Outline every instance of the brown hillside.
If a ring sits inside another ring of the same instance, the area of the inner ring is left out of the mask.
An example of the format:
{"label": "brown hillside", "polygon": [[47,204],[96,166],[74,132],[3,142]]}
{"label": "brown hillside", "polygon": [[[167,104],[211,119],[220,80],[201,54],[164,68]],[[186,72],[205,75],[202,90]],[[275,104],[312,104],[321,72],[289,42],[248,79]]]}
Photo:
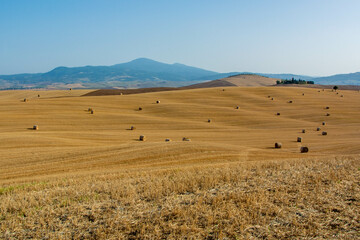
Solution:
{"label": "brown hillside", "polygon": [[279,80],[279,79],[264,77],[259,75],[253,74],[239,74],[241,75],[237,75],[217,80],[196,84],[185,87],[182,88],[186,89],[203,88],[219,87],[240,86],[244,87],[247,86],[252,86],[250,87],[259,86],[270,86],[275,85],[277,80]]}
{"label": "brown hillside", "polygon": [[226,81],[235,85],[236,86],[268,86],[275,85],[277,80],[281,80],[280,79],[270,78],[261,76],[259,75],[252,74],[248,75],[238,75],[225,78],[221,80]]}

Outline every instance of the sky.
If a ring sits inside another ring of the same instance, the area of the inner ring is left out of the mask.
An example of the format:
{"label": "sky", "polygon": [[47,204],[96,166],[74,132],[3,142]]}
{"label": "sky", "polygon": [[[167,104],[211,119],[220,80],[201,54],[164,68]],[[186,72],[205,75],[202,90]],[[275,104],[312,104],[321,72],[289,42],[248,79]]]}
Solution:
{"label": "sky", "polygon": [[166,63],[180,63],[219,72],[225,72],[290,73],[314,76],[323,76],[341,73],[360,72],[360,0],[354,0],[198,0],[63,0],[0,0],[0,74],[10,74],[46,72],[59,66],[112,65],[143,57]]}

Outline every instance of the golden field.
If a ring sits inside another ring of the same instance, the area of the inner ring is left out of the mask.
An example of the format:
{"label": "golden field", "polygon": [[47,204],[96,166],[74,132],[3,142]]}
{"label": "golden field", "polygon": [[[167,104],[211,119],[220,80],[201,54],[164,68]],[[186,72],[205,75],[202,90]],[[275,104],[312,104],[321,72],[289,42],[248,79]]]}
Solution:
{"label": "golden field", "polygon": [[[360,207],[360,93],[356,91],[342,91],[338,94],[330,90],[272,87],[225,87],[148,93],[128,95],[81,97],[91,90],[53,91],[0,91],[0,238],[9,239],[207,239],[355,239],[360,237]],[[300,153],[300,146],[309,146],[309,153]],[[282,142],[283,148],[274,149],[274,142]],[[146,142],[138,141],[141,134],[146,136]],[[33,125],[38,125],[40,130],[32,130]],[[90,114],[87,108],[92,108],[95,114]],[[186,136],[192,141],[181,141]],[[297,137],[302,137],[302,142],[297,142]],[[322,131],[329,133],[323,137]]]}

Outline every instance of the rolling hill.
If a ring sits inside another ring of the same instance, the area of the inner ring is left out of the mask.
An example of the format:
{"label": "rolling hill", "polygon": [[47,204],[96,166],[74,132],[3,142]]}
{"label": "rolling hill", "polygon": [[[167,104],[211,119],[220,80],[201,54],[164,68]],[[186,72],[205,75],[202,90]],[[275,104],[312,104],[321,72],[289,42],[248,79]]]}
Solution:
{"label": "rolling hill", "polygon": [[333,76],[315,78],[311,79],[313,81],[318,84],[327,85],[360,85],[360,72],[356,72],[356,73],[343,74],[331,75]]}
{"label": "rolling hill", "polygon": [[[309,76],[289,74],[272,74],[260,73],[238,72],[220,73],[189,66],[177,63],[169,64],[159,62],[145,58],[140,58],[129,62],[110,66],[95,66],[73,67],[58,67],[46,73],[6,75],[0,75],[0,89],[36,89],[40,88],[49,89],[65,89],[69,88],[86,89],[117,89],[140,88],[175,87],[180,87],[215,80],[223,79],[231,76],[242,75],[258,75],[270,78],[283,79],[294,79],[312,80],[319,84],[325,84],[336,85],[334,84],[360,85],[360,80],[359,73],[334,75],[329,77],[313,78]],[[222,80],[214,84],[224,84]],[[248,86],[243,81],[240,86]]]}
{"label": "rolling hill", "polygon": [[271,78],[254,74],[238,74],[236,75],[232,75],[232,76],[220,79],[192,85],[184,87],[184,88],[188,89],[195,88],[200,88],[219,87],[240,86],[244,87],[247,86],[269,86],[276,85],[276,81],[280,79]]}
{"label": "rolling hill", "polygon": [[[360,223],[354,220],[359,216],[360,182],[359,174],[360,162],[360,92],[341,90],[337,92],[307,88],[257,87],[227,87],[225,91],[217,87],[111,96],[84,96],[89,90],[34,90],[0,91],[0,239],[173,239],[256,239],[329,238],[358,239]],[[274,148],[274,142],[282,142],[282,149]],[[310,149],[306,154],[299,151],[304,145]],[[139,141],[139,135],[145,136],[147,141]],[[32,130],[35,124],[39,130]],[[88,109],[93,108],[93,115]]]}

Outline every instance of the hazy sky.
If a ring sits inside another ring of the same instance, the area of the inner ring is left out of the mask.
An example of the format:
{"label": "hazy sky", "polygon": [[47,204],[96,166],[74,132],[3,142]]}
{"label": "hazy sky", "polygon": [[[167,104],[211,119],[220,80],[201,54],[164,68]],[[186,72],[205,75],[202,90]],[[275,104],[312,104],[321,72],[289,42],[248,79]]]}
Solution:
{"label": "hazy sky", "polygon": [[360,71],[360,0],[249,0],[245,1],[237,0],[142,0],[21,0],[0,0],[0,74],[45,72],[59,66],[110,65],[129,61],[141,56],[168,63],[177,62],[220,72],[245,71],[268,73],[292,73],[319,76]]}

